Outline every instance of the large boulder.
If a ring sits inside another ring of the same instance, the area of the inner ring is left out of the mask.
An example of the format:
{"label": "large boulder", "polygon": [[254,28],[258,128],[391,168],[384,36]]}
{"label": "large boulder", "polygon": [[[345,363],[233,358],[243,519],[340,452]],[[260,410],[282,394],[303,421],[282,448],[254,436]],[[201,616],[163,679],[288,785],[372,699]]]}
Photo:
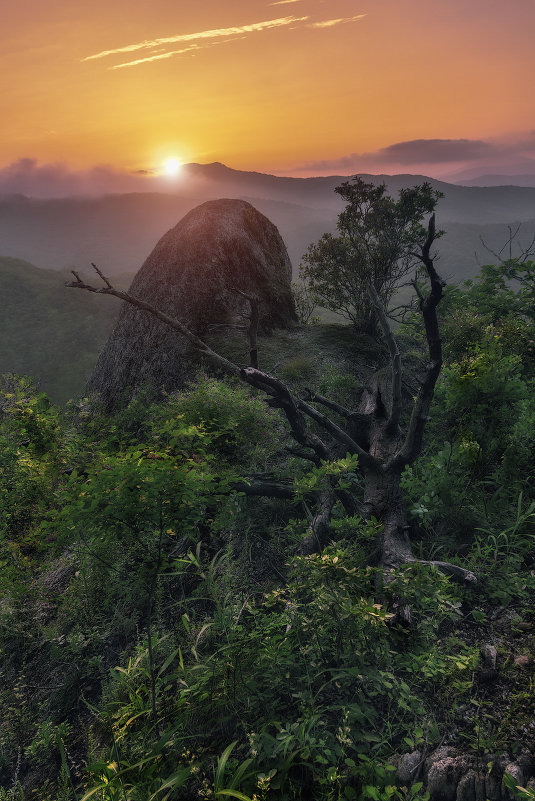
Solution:
{"label": "large boulder", "polygon": [[[276,227],[250,204],[241,200],[222,199],[204,203],[191,211],[159,241],[135,277],[129,293],[178,318],[200,337],[214,330],[222,331],[221,336],[249,310],[249,303],[236,289],[260,299],[260,328],[265,331],[277,327],[289,327],[296,321],[290,286],[291,266],[285,245]],[[97,393],[108,410],[128,400],[142,387],[148,387],[154,395],[184,386],[198,365],[195,354],[184,338],[146,312],[124,303],[117,322],[99,357],[88,385],[90,394]]]}

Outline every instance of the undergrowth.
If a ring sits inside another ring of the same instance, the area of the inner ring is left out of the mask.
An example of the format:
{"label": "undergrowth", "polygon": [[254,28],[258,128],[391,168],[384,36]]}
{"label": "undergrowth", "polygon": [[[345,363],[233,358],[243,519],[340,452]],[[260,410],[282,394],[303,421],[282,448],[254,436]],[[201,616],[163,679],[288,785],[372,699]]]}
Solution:
{"label": "undergrowth", "polygon": [[[111,418],[83,399],[61,413],[24,378],[4,377],[0,394],[0,797],[4,801],[165,801],[225,798],[259,801],[425,800],[426,793],[420,779],[407,789],[396,778],[395,755],[416,751],[426,755],[442,743],[457,745],[483,762],[489,752],[504,751],[512,758],[524,747],[534,747],[532,689],[535,648],[535,543],[532,324],[525,302],[514,319],[493,313],[493,276],[486,294],[480,285],[450,295],[445,304],[453,328],[446,367],[429,424],[428,448],[403,478],[417,556],[469,566],[481,579],[475,589],[460,588],[432,567],[410,563],[385,579],[370,563],[381,525],[334,509],[331,544],[318,555],[294,555],[310,521],[315,498],[329,480],[360,499],[361,483],[355,457],[313,466],[287,453],[288,438],[279,417],[245,387],[202,376],[187,390],[151,407],[142,397]],[[320,391],[348,405],[361,385],[364,375],[349,373],[354,335],[335,326],[313,326],[312,340],[332,349],[322,375],[303,354],[304,331],[288,337],[288,355],[278,366],[275,350],[265,355],[299,389],[312,377]],[[250,476],[276,477],[295,489],[294,501],[247,499],[232,486]],[[485,684],[480,646],[496,642],[499,671]],[[403,604],[411,608],[413,628],[399,626],[393,612]],[[419,335],[408,320],[399,335],[417,351]],[[334,343],[340,335],[350,358],[339,367]],[[377,359],[380,351],[372,342],[366,359]],[[472,325],[476,313],[485,325]]]}

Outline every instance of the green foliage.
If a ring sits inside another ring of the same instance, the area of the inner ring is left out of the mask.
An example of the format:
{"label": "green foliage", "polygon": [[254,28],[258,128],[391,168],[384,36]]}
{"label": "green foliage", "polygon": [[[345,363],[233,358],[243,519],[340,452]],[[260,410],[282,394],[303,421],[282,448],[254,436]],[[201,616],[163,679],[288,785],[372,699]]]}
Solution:
{"label": "green foliage", "polygon": [[209,438],[200,428],[184,424],[178,419],[174,425],[160,429],[160,437],[149,444],[129,447],[116,456],[107,456],[92,468],[88,475],[72,474],[65,489],[64,503],[60,519],[70,531],[82,532],[92,537],[95,531],[105,532],[107,538],[120,542],[128,541],[137,542],[147,535],[162,532],[168,537],[190,534],[205,514],[207,501],[217,498],[217,490],[225,492],[226,485],[210,468],[206,448]]}
{"label": "green foliage", "polygon": [[301,380],[309,379],[315,375],[317,367],[313,358],[307,353],[298,355],[284,361],[280,367],[279,372],[282,378],[292,383]]}
{"label": "green foliage", "polygon": [[[259,417],[258,405],[246,395],[213,386],[202,398],[205,409],[223,399],[218,411],[226,424],[223,432],[212,419],[213,429],[187,422],[172,403],[141,421],[139,408],[104,426],[88,417],[78,430],[63,431],[58,413],[24,380],[8,379],[2,396],[0,430],[4,443],[0,490],[4,539],[0,543],[1,578],[4,598],[0,612],[3,628],[0,648],[9,647],[22,638],[15,650],[24,661],[27,645],[24,639],[38,637],[47,645],[32,670],[42,670],[41,659],[62,658],[58,686],[50,700],[54,716],[41,720],[36,734],[32,716],[41,717],[36,707],[18,701],[12,713],[4,715],[0,739],[12,749],[11,737],[23,745],[27,760],[61,761],[57,799],[61,798],[60,783],[66,781],[67,795],[71,796],[69,763],[65,761],[66,738],[71,725],[64,721],[80,703],[80,692],[90,697],[104,676],[110,659],[117,659],[116,649],[136,640],[136,631],[148,631],[148,695],[135,696],[149,703],[147,721],[154,728],[154,716],[163,714],[161,698],[154,691],[159,637],[150,631],[152,622],[169,622],[169,613],[176,607],[183,589],[176,567],[184,553],[202,537],[224,525],[232,472],[213,462],[233,436],[240,456],[257,454],[259,446],[246,441]],[[61,581],[59,592],[54,584],[50,594],[31,577],[47,538],[62,555],[62,565],[46,581]],[[144,442],[132,435],[134,420],[140,421]],[[190,410],[198,411],[199,393],[192,393]],[[109,435],[97,443],[96,432]]]}
{"label": "green foliage", "polygon": [[[461,560],[479,574],[479,589],[464,591],[432,567],[412,563],[387,575],[367,565],[382,525],[335,509],[331,528],[336,541],[318,555],[296,557],[294,548],[311,520],[315,496],[333,483],[358,497],[361,479],[354,456],[311,467],[283,455],[280,419],[246,388],[200,375],[190,388],[152,407],[141,397],[111,419],[82,399],[63,416],[24,379],[5,378],[0,394],[0,704],[0,798],[23,799],[20,782],[33,775],[35,788],[42,801],[178,801],[193,798],[236,798],[245,801],[390,801],[427,801],[422,784],[401,788],[389,760],[394,752],[430,750],[457,730],[458,742],[482,758],[486,749],[511,749],[518,740],[516,717],[530,718],[530,676],[500,654],[499,669],[515,689],[515,700],[502,724],[484,696],[493,688],[477,684],[480,660],[477,632],[490,636],[495,617],[490,604],[523,604],[527,626],[533,610],[535,415],[531,342],[533,321],[526,295],[531,266],[516,274],[487,269],[480,281],[447,294],[448,311],[463,331],[448,345],[448,360],[429,426],[431,437],[427,453],[402,477],[419,549],[423,557]],[[293,505],[265,499],[255,504],[229,490],[234,480],[257,471],[292,479],[297,493]],[[318,390],[348,406],[359,386],[333,348]],[[307,334],[315,344],[344,338],[344,349],[352,354],[356,335],[334,328],[310,327]],[[395,613],[409,605],[413,628],[402,628]],[[301,328],[292,346],[294,356],[304,352]],[[407,325],[401,333],[417,344],[417,334]],[[306,369],[297,362],[295,381],[300,382]],[[406,218],[415,220],[408,196]],[[385,199],[387,216],[396,202]]]}
{"label": "green foliage", "polygon": [[515,779],[511,774],[505,773],[503,779],[504,786],[506,787],[513,796],[514,799],[518,799],[520,801],[533,801],[535,798],[535,791],[529,788],[525,788],[517,784]]}
{"label": "green foliage", "polygon": [[483,758],[486,754],[495,753],[503,749],[505,744],[503,736],[500,730],[500,719],[493,713],[492,706],[489,702],[472,699],[471,702],[475,710],[472,730],[463,732],[461,736],[464,743],[467,748],[475,753],[478,760]]}
{"label": "green foliage", "polygon": [[481,272],[476,281],[468,281],[465,285],[468,290],[468,301],[475,305],[484,314],[491,314],[495,321],[501,320],[511,315],[520,318],[525,318],[532,321],[535,319],[534,305],[535,295],[535,262],[529,260],[521,261],[514,259],[510,259],[501,264],[482,266]]}
{"label": "green foliage", "polygon": [[535,552],[535,501],[525,504],[522,492],[518,496],[516,510],[511,507],[512,522],[505,528],[499,531],[494,527],[478,528],[469,557],[474,570],[483,570],[485,577],[485,587],[488,597],[495,603],[508,604],[515,599],[527,597],[529,590],[535,589],[535,576],[525,569],[525,564]]}
{"label": "green foliage", "polygon": [[303,477],[295,479],[294,484],[297,499],[303,499],[308,493],[315,492],[319,492],[334,482],[334,486],[340,489],[346,489],[350,488],[351,484],[358,481],[358,477],[356,472],[358,468],[358,456],[354,454],[346,454],[345,457],[322,463],[320,466],[311,468]]}
{"label": "green foliage", "polygon": [[35,734],[30,744],[26,749],[26,755],[30,757],[34,757],[41,753],[52,752],[56,750],[59,752],[61,748],[60,744],[72,736],[72,728],[69,724],[64,722],[58,725],[49,720],[45,720],[39,725]]}
{"label": "green foliage", "polygon": [[248,388],[244,385],[227,383],[201,374],[187,392],[180,393],[170,396],[167,403],[153,409],[153,428],[180,417],[184,423],[200,427],[209,438],[211,450],[233,464],[254,463],[256,459],[261,464],[268,454],[275,449],[281,430],[280,419],[277,414],[266,409],[260,398],[252,396]]}
{"label": "green foliage", "polygon": [[[0,256],[0,294],[3,299],[2,324],[0,343],[0,373],[11,372],[34,376],[55,402],[64,403],[70,398],[81,394],[100,350],[107,338],[117,314],[117,305],[113,302],[103,303],[101,298],[88,293],[72,292],[63,285],[72,278],[68,271],[44,270],[19,259]],[[127,288],[132,276],[121,276],[116,283],[119,288]]]}
{"label": "green foliage", "polygon": [[[174,635],[153,643],[157,669],[157,692],[167,728],[159,743],[151,744],[150,707],[150,675],[146,645],[114,672],[99,712],[113,733],[111,751],[92,768],[99,789],[110,788],[106,801],[125,791],[127,798],[145,797],[169,787],[177,774],[193,794],[199,790],[203,797],[230,797],[252,799],[333,798],[426,798],[416,786],[410,796],[394,784],[392,772],[383,766],[382,757],[388,755],[391,738],[411,738],[411,745],[439,739],[432,726],[419,730],[414,722],[427,714],[423,697],[429,679],[451,686],[451,676],[473,671],[472,657],[459,653],[453,663],[438,649],[435,633],[443,618],[456,615],[456,593],[444,577],[440,577],[436,594],[427,570],[397,575],[388,597],[404,592],[421,620],[429,619],[430,638],[435,642],[435,661],[423,659],[430,644],[426,635],[419,639],[416,658],[407,653],[404,633],[388,627],[387,605],[374,600],[375,570],[356,568],[354,551],[334,546],[319,555],[295,558],[288,566],[288,583],[262,596],[248,596],[242,604],[222,592],[220,566],[213,568],[200,551],[178,561],[184,577],[196,575],[201,583],[183,607],[188,609]],[[200,615],[196,597],[214,598],[213,616]],[[229,746],[228,731],[236,733]]]}
{"label": "green foliage", "polygon": [[13,595],[13,587],[21,598],[27,588],[27,582],[31,576],[33,559],[47,548],[45,529],[46,523],[53,514],[56,488],[62,458],[60,422],[57,410],[53,409],[45,395],[37,392],[30,381],[16,376],[3,376],[0,384],[0,595]]}
{"label": "green foliage", "polygon": [[376,314],[368,295],[368,285],[372,283],[386,307],[402,277],[414,269],[413,252],[426,240],[426,232],[421,223],[425,216],[433,211],[440,194],[425,183],[420,186],[401,190],[397,201],[386,194],[386,185],[367,184],[358,175],[351,183],[345,182],[335,190],[348,205],[338,217],[338,236],[324,234],[317,244],[311,246],[303,258],[300,275],[312,294],[327,308],[337,312],[351,321],[357,330],[372,334],[376,331]]}
{"label": "green foliage", "polygon": [[453,549],[462,548],[473,570],[482,577],[485,591],[494,602],[509,603],[513,598],[525,597],[533,583],[529,569],[534,557],[533,522],[535,447],[534,431],[535,415],[533,372],[533,308],[530,304],[533,280],[533,263],[508,262],[504,265],[484,267],[478,279],[446,293],[444,327],[448,360],[436,391],[433,415],[429,426],[430,442],[425,456],[405,472],[402,482],[409,501],[409,508],[420,529],[431,541],[426,552],[434,558],[443,558]]}

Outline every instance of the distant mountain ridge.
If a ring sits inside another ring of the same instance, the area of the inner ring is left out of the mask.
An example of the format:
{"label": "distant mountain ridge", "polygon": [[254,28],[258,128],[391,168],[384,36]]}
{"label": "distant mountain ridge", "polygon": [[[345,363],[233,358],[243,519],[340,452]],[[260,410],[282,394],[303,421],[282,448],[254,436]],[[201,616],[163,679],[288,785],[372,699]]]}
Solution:
{"label": "distant mountain ridge", "polygon": [[500,186],[535,187],[535,175],[524,174],[520,175],[494,174],[479,175],[473,178],[466,178],[462,180],[455,181],[456,184],[463,186],[496,187]]}
{"label": "distant mountain ridge", "polygon": [[[281,177],[262,173],[238,171],[216,162],[208,165],[186,164],[176,184],[177,193],[139,193],[43,200],[11,195],[0,198],[0,255],[23,259],[45,269],[87,268],[91,261],[97,262],[109,273],[136,272],[158,239],[196,205],[207,200],[233,197],[249,201],[277,226],[286,243],[295,273],[306,248],[325,232],[335,230],[337,216],[344,204],[334,190],[347,176],[304,178]],[[439,245],[449,271],[459,276],[471,274],[478,265],[473,254],[480,244],[477,229],[455,241],[453,233],[460,226],[498,226],[494,243],[500,239],[499,225],[505,237],[505,224],[521,220],[531,230],[535,215],[535,188],[510,186],[496,187],[471,187],[455,185],[416,175],[363,175],[363,179],[376,183],[385,181],[392,193],[427,180],[445,195],[437,207],[438,224],[449,232]]]}
{"label": "distant mountain ridge", "polygon": [[[445,195],[441,205],[441,212],[447,220],[477,223],[501,222],[504,203],[509,207],[509,211],[519,219],[535,219],[535,187],[530,183],[518,185],[519,192],[514,191],[517,187],[513,183],[479,186],[474,183],[473,188],[480,190],[469,194],[461,181],[452,183],[435,179],[419,174],[376,175],[361,173],[360,178],[373,184],[386,183],[392,192],[426,182]],[[200,190],[209,181],[214,186],[221,185],[242,191],[251,191],[251,197],[268,198],[321,207],[342,206],[333,191],[341,182],[351,180],[351,176],[336,175],[325,177],[301,178],[235,170],[217,162],[205,165],[192,163],[183,166],[183,172],[190,186]],[[499,219],[489,219],[489,215],[498,215]],[[464,217],[468,211],[470,218]],[[503,192],[504,188],[511,191]]]}

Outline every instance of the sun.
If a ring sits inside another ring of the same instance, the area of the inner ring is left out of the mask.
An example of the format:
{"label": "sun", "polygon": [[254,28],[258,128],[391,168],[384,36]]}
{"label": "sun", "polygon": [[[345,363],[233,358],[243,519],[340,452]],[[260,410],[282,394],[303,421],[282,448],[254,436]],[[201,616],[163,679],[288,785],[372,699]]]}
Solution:
{"label": "sun", "polygon": [[168,159],[164,162],[163,169],[164,173],[168,176],[172,177],[176,175],[179,171],[182,165],[182,164],[177,158],[173,157]]}

